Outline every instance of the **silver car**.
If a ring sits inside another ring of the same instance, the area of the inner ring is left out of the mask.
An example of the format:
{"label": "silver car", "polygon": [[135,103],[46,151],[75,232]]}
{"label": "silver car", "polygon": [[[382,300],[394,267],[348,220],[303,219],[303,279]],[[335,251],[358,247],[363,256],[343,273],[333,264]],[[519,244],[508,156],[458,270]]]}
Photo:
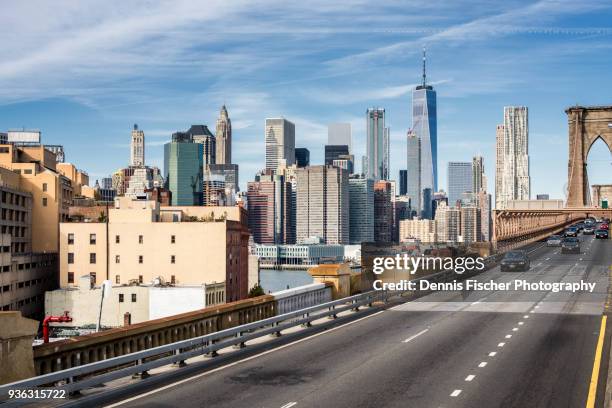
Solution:
{"label": "silver car", "polygon": [[561,236],[557,235],[551,235],[547,240],[547,246],[550,247],[556,247],[561,246],[563,238]]}

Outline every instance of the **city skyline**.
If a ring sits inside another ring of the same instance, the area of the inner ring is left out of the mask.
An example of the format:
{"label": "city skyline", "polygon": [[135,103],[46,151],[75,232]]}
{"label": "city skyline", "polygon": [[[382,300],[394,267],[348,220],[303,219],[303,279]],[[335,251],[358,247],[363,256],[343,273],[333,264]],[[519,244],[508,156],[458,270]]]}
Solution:
{"label": "city skyline", "polygon": [[[557,175],[566,171],[567,145],[567,121],[563,110],[577,102],[588,105],[606,104],[610,81],[602,75],[610,30],[603,27],[611,7],[603,2],[585,2],[578,11],[570,3],[542,1],[533,3],[519,2],[501,5],[484,5],[469,11],[461,4],[439,11],[438,6],[397,8],[386,3],[373,13],[356,7],[348,13],[359,23],[346,22],[332,6],[306,12],[298,6],[283,6],[289,10],[301,9],[304,29],[290,44],[277,35],[295,31],[296,16],[274,25],[266,17],[258,21],[262,26],[242,25],[240,30],[227,28],[229,22],[245,22],[251,12],[240,5],[228,8],[212,3],[205,7],[184,3],[170,9],[164,4],[155,5],[143,14],[129,12],[133,6],[121,6],[129,18],[116,23],[115,38],[109,29],[115,15],[102,6],[94,23],[92,14],[76,5],[66,8],[56,21],[73,21],[68,30],[75,35],[58,36],[57,26],[41,24],[29,36],[13,37],[6,44],[6,62],[1,67],[0,130],[25,127],[42,129],[44,143],[65,145],[69,160],[88,170],[93,181],[108,175],[129,162],[129,132],[134,122],[147,134],[147,163],[152,166],[163,167],[163,146],[174,131],[187,128],[191,123],[203,123],[213,130],[220,106],[226,104],[233,120],[233,161],[241,166],[242,188],[264,165],[264,122],[266,118],[284,116],[296,123],[296,146],[310,149],[312,164],[322,163],[328,123],[345,122],[352,126],[356,162],[365,154],[365,130],[361,113],[369,106],[384,106],[391,131],[391,179],[398,179],[399,170],[405,168],[405,134],[411,123],[410,92],[420,81],[420,55],[423,44],[427,46],[429,62],[428,75],[438,94],[438,169],[444,169],[448,161],[464,161],[479,153],[487,163],[494,164],[495,130],[503,106],[524,105],[530,108],[530,136],[532,163],[532,194],[549,193],[552,198],[563,198],[563,183]],[[598,144],[592,154],[589,174],[591,183],[606,183],[605,172],[609,167],[609,153]],[[193,26],[203,21],[215,28],[215,38],[224,40],[215,46],[201,40]],[[363,40],[362,22],[383,19],[390,34],[371,33]],[[115,57],[115,52],[145,57],[147,73],[142,80],[132,80],[143,73],[143,68]],[[89,58],[80,58],[85,53],[109,60],[102,74]],[[170,23],[181,30],[167,32],[160,42],[150,39]],[[41,4],[36,11],[25,5],[23,12],[32,12],[32,20],[41,19],[47,6]],[[365,73],[383,73],[374,84],[358,81]],[[183,44],[163,62],[160,55],[181,40]],[[494,191],[492,165],[487,172],[488,191]],[[98,144],[96,157],[87,156],[93,140]],[[4,20],[8,32],[17,32],[14,21]],[[438,186],[446,186],[446,173],[440,170]],[[166,68],[175,59],[183,63],[177,68]],[[70,18],[75,11],[83,14],[77,22]],[[245,50],[255,40],[261,49]],[[294,58],[290,64],[276,64],[290,56]],[[91,43],[104,45],[92,54]],[[297,68],[307,59],[309,70]],[[327,38],[326,46],[312,38]],[[147,57],[153,43],[158,50]],[[531,64],[519,63],[527,56]],[[198,62],[206,58],[205,70]],[[260,42],[270,36],[274,42]],[[463,64],[452,63],[459,56]]]}

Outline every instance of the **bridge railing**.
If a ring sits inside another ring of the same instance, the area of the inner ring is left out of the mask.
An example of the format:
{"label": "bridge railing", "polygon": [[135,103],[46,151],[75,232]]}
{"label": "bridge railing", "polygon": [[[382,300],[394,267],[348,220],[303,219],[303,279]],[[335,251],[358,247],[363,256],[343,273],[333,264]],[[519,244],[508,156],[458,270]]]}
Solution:
{"label": "bridge railing", "polygon": [[327,316],[336,317],[338,313],[350,310],[358,310],[359,306],[370,305],[374,302],[387,300],[387,293],[383,291],[373,291],[317,305],[197,337],[128,354],[55,372],[0,386],[0,400],[6,399],[10,390],[23,390],[46,386],[71,393],[127,376],[146,373],[151,369],[182,362],[187,359],[217,351],[230,346],[244,346],[246,341],[273,334],[280,334],[282,330],[301,325],[308,325],[313,321]]}

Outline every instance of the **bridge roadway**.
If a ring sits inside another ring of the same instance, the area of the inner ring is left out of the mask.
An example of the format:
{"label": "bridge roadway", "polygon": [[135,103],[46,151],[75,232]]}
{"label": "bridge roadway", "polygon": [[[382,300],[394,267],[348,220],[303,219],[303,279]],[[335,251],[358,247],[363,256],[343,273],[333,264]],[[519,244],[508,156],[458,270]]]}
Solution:
{"label": "bridge roadway", "polygon": [[[582,279],[597,284],[593,293],[509,292],[440,292],[369,315],[328,333],[322,333],[236,364],[230,364],[171,386],[155,390],[118,402],[117,406],[136,407],[335,407],[584,407],[587,399],[607,290],[609,268],[612,263],[612,241],[596,240],[592,237],[582,237],[582,254],[561,254],[559,248],[548,248],[541,243],[534,246],[530,255],[532,268],[527,272],[501,272],[498,267],[479,275],[478,280],[510,281],[516,279],[550,282],[576,282]],[[604,353],[600,381],[605,382],[608,356]],[[598,389],[598,403],[602,402],[603,386]]]}

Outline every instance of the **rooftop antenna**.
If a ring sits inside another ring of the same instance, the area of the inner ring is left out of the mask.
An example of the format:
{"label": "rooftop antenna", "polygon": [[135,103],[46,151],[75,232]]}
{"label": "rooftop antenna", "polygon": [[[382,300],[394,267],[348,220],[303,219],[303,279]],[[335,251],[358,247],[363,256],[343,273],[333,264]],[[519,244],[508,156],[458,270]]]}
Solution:
{"label": "rooftop antenna", "polygon": [[426,50],[424,45],[423,47],[423,53],[422,62],[423,66],[422,81],[422,86],[425,87],[426,85]]}

